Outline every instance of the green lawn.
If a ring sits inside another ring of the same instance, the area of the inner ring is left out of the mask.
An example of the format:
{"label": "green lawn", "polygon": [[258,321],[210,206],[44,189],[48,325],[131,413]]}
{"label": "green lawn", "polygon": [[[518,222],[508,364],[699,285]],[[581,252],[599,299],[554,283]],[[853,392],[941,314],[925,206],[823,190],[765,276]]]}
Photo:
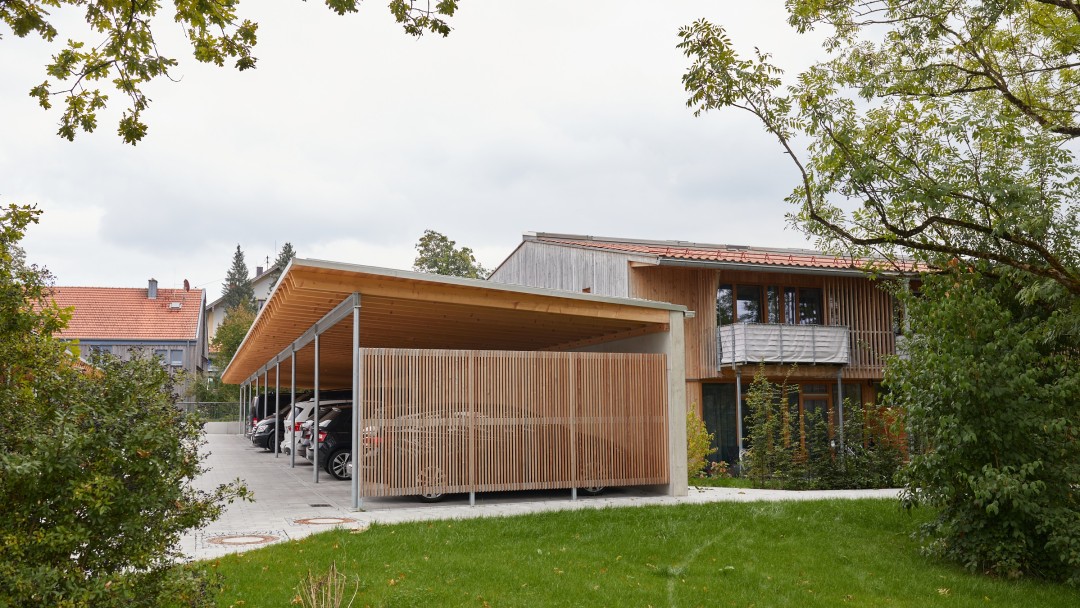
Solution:
{"label": "green lawn", "polygon": [[1009,582],[973,575],[921,556],[910,534],[926,514],[907,515],[890,499],[630,508],[551,513],[512,518],[430,522],[373,527],[363,532],[335,531],[206,563],[225,575],[219,606],[289,606],[296,586],[309,571],[324,572],[333,560],[360,587],[354,606],[798,606],[982,606],[1074,607],[1080,605],[1080,592],[1063,586],[1034,582]]}

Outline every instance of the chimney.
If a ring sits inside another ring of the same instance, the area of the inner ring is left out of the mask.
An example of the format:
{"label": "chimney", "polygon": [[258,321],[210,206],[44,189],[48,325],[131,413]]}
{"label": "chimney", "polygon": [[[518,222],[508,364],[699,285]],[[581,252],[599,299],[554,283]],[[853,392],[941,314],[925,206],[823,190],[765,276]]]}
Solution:
{"label": "chimney", "polygon": [[184,290],[185,292],[190,291],[190,284],[188,279],[184,279],[183,284]]}
{"label": "chimney", "polygon": [[148,283],[148,299],[157,299],[157,293],[158,283],[155,279],[151,278]]}
{"label": "chimney", "polygon": [[256,268],[256,272],[255,276],[258,277],[262,275],[264,270],[262,266],[257,266]]}

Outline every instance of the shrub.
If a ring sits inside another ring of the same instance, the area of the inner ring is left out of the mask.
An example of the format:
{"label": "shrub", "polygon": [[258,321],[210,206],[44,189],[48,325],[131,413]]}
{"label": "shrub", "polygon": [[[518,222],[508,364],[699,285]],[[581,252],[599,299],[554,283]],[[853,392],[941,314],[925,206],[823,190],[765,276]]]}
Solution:
{"label": "shrub", "polygon": [[688,478],[699,477],[706,465],[708,456],[716,452],[717,448],[713,447],[714,434],[708,432],[702,419],[697,415],[696,404],[692,404],[687,413],[686,421],[687,437],[687,456]]}
{"label": "shrub", "polygon": [[204,524],[219,513],[222,502],[245,494],[241,486],[222,486],[211,492],[194,490],[189,483],[202,471],[198,452],[201,422],[177,410],[168,371],[152,358],[121,361],[110,357],[93,359],[89,365],[78,365],[69,347],[52,337],[68,316],[48,301],[48,273],[21,262],[17,245],[26,225],[36,219],[36,211],[12,206],[0,214],[0,402],[5,410],[0,422],[0,606],[107,607],[111,606],[210,605],[210,580],[203,571],[175,566],[177,541],[184,531]]}

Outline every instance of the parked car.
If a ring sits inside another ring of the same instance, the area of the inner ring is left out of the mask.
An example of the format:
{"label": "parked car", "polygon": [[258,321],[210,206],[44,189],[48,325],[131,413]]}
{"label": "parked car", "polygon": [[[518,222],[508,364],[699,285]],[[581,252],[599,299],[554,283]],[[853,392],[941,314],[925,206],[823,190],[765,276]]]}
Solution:
{"label": "parked car", "polygon": [[[313,417],[302,423],[297,440],[297,455],[312,460],[313,458],[313,434],[312,429],[315,421]],[[340,403],[342,404],[320,407],[318,419],[321,427],[325,417],[335,409],[342,409],[351,410],[352,403]]]}
{"label": "parked car", "polygon": [[[380,484],[399,490],[413,491],[425,502],[441,501],[447,487],[462,487],[469,483],[470,439],[474,442],[472,455],[487,467],[488,479],[499,479],[501,484],[520,483],[527,478],[540,482],[557,481],[555,469],[545,468],[543,460],[570,454],[574,436],[566,424],[504,409],[497,417],[475,412],[455,412],[447,414],[419,413],[401,415],[379,426],[365,427],[363,464],[365,482]],[[581,433],[576,435],[577,479],[603,480],[623,451],[605,439]],[[342,460],[336,442],[326,448],[326,466],[333,476]],[[586,494],[600,494],[605,489],[600,480],[578,486]],[[346,459],[345,476],[352,476],[351,463]]]}
{"label": "parked car", "polygon": [[[298,398],[296,405],[298,409],[293,410],[292,414],[287,418],[282,426],[280,452],[286,454],[290,454],[292,447],[294,434],[296,435],[298,446],[301,442],[300,430],[303,424],[311,418],[314,411],[314,395],[309,393],[308,397],[302,401]],[[351,404],[352,390],[328,390],[320,392],[320,407]],[[298,455],[304,456],[298,451]]]}
{"label": "parked car", "polygon": [[[351,478],[351,472],[350,465],[352,453],[352,407],[344,407],[338,406],[329,409],[325,414],[320,413],[319,429],[317,434],[318,450],[318,460],[314,465],[322,467],[335,479],[342,480]],[[308,445],[306,457],[311,461],[315,458],[314,450]]]}
{"label": "parked car", "polygon": [[[273,415],[276,415],[279,403],[282,410],[286,410],[292,402],[292,396],[291,392],[282,392],[279,400],[276,396],[276,392],[269,392],[257,395],[251,400],[251,417],[245,434],[250,438],[254,433],[259,422]],[[297,393],[297,402],[302,400],[306,393]]]}
{"label": "parked car", "polygon": [[[271,415],[259,421],[250,436],[250,440],[254,446],[262,447],[269,451],[273,451],[278,445],[285,433],[285,424],[279,424],[279,418],[276,413],[272,413]],[[301,407],[297,405],[291,406],[283,406],[280,418],[287,419],[295,413]]]}

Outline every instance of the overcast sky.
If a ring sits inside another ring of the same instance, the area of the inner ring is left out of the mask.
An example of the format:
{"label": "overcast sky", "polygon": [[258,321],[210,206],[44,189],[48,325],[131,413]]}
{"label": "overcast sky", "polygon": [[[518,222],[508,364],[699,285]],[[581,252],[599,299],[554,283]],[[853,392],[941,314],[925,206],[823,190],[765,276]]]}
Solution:
{"label": "overcast sky", "polygon": [[165,52],[181,59],[173,78],[149,86],[148,136],[133,148],[114,135],[121,97],[99,121],[99,131],[68,142],[55,135],[58,112],[41,110],[26,92],[43,79],[49,46],[3,33],[0,72],[0,203],[36,203],[45,213],[24,243],[29,261],[49,267],[60,285],[142,286],[153,276],[164,287],[180,286],[185,278],[216,299],[236,245],[242,246],[252,273],[289,240],[302,257],[410,269],[419,236],[430,227],[471,248],[489,269],[503,260],[529,231],[770,246],[808,247],[803,236],[786,226],[784,198],[797,177],[792,164],[751,116],[732,109],[694,119],[680,81],[688,62],[676,48],[678,28],[702,17],[726,26],[736,45],[748,53],[757,45],[793,72],[820,54],[818,39],[799,38],[786,24],[782,1],[549,1],[463,0],[449,39],[404,35],[382,2],[366,2],[358,14],[339,18],[315,0],[246,0],[242,13],[259,22],[258,69],[242,73],[195,63],[167,18],[156,32]]}

